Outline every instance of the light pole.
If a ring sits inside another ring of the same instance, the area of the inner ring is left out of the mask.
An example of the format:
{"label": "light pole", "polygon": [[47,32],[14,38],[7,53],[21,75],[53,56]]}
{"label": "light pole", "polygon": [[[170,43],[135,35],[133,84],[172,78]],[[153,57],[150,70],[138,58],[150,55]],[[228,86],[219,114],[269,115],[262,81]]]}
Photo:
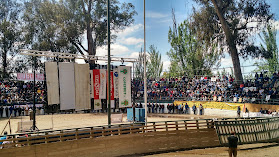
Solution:
{"label": "light pole", "polygon": [[147,122],[147,83],[146,68],[146,31],[145,24],[146,26],[145,21],[145,0],[144,1],[144,95],[145,111],[145,122]]}
{"label": "light pole", "polygon": [[111,122],[111,85],[110,66],[111,61],[110,54],[110,0],[107,0],[107,27],[108,43],[108,56],[107,73],[107,86],[108,90],[106,91],[108,91],[107,95],[108,113],[108,125],[110,128]]}

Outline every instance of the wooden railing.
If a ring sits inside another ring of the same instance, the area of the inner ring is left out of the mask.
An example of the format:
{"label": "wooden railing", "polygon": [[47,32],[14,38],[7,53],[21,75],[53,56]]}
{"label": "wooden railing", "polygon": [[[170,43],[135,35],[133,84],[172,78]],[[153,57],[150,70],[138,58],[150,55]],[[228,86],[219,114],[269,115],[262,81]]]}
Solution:
{"label": "wooden railing", "polygon": [[275,141],[279,139],[279,117],[274,117],[276,118],[239,118],[241,119],[235,118],[229,118],[218,121],[215,121],[216,130],[218,135],[219,139],[221,145],[227,145],[228,143],[227,137],[229,137],[231,132],[234,131],[239,140],[239,144],[255,143],[262,142],[266,142]]}
{"label": "wooden railing", "polygon": [[99,138],[109,136],[118,136],[130,134],[142,134],[150,132],[154,132],[165,131],[167,132],[179,130],[198,129],[203,129],[214,128],[214,124],[212,119],[202,119],[198,120],[188,120],[172,121],[152,122],[144,123],[124,124],[107,126],[99,126],[79,128],[68,129],[60,130],[46,131],[34,132],[36,133],[19,134],[7,135],[11,138],[4,140],[0,140],[0,142],[9,141],[11,142],[6,144],[5,143],[4,148],[17,147],[27,146],[37,144],[60,142],[72,140],[77,140],[87,138]]}

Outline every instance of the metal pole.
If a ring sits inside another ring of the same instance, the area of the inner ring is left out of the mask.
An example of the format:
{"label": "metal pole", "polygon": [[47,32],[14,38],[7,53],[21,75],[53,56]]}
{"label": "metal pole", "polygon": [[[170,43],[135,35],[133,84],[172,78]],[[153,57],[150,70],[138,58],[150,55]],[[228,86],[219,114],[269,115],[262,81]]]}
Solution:
{"label": "metal pole", "polygon": [[110,55],[110,0],[107,0],[107,25],[108,41],[108,56],[107,73],[108,73],[107,78],[108,81],[107,86],[108,90],[107,88],[108,94],[107,92],[108,100],[107,98],[108,102],[108,125],[110,128],[111,122],[111,86],[110,82],[111,84],[110,68],[110,64],[111,60]]}
{"label": "metal pole", "polygon": [[144,95],[145,111],[145,122],[147,122],[147,83],[146,68],[146,31],[145,24],[146,26],[145,19],[145,0],[144,1]]}
{"label": "metal pole", "polygon": [[35,130],[36,126],[36,119],[35,118],[36,111],[35,107],[36,109],[35,102],[35,95],[36,97],[35,84],[36,86],[35,80],[36,74],[35,76],[36,66],[36,58],[34,55],[33,59],[34,61],[33,65],[34,63],[33,72],[34,78],[33,82],[34,80],[33,85],[33,132]]}

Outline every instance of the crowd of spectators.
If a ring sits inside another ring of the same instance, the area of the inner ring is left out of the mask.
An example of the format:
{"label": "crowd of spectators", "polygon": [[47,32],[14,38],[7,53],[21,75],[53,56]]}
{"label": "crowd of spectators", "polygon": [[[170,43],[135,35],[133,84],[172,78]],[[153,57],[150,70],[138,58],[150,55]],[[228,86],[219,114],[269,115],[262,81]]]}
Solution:
{"label": "crowd of spectators", "polygon": [[[224,75],[220,77],[221,76],[211,76],[213,77],[204,76],[189,78],[185,76],[178,78],[161,78],[160,80],[150,79],[147,81],[148,86],[147,93],[149,98],[158,100],[169,99],[177,99],[181,98],[189,100],[214,100],[214,98],[222,98],[218,101],[233,101],[236,97],[237,101],[240,97],[242,102],[246,102],[264,100],[279,99],[279,72],[273,74],[272,77],[264,76],[262,72],[261,74],[256,73],[253,79],[245,80],[244,83],[238,83],[232,76],[228,76]],[[136,97],[141,99],[143,96],[144,85],[142,80],[137,80],[133,82],[133,83],[136,88],[137,92]]]}
{"label": "crowd of spectators", "polygon": [[[32,103],[33,101],[33,82],[13,81],[0,81],[0,95],[1,93],[0,99],[0,104],[21,104]],[[36,92],[36,103],[45,103],[46,99],[46,91],[42,82],[36,82],[35,90]]]}

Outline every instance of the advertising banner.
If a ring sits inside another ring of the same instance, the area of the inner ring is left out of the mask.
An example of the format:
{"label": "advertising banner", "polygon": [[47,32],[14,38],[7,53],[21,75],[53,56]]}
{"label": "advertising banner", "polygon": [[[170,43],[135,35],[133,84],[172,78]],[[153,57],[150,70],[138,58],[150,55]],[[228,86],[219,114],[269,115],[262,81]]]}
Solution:
{"label": "advertising banner", "polygon": [[93,98],[94,98],[94,85],[93,74],[93,70],[90,70],[90,97]]}
{"label": "advertising banner", "polygon": [[60,63],[59,64],[59,74],[60,92],[60,110],[64,110],[75,109],[75,78],[74,67],[74,63],[68,63],[62,62]]}
{"label": "advertising banner", "polygon": [[107,81],[106,76],[106,70],[104,69],[100,69],[100,86],[99,95],[99,99],[106,99],[106,79]]}
{"label": "advertising banner", "polygon": [[[113,73],[111,70],[110,75],[110,86],[111,92],[110,97],[111,95],[111,100],[114,100],[114,86],[113,77]],[[108,77],[108,76],[107,75],[107,77]]]}
{"label": "advertising banner", "polygon": [[132,106],[131,99],[131,68],[127,66],[119,66],[118,69],[119,79],[118,77],[119,85],[119,108],[127,107],[131,107]]}
{"label": "advertising banner", "polygon": [[119,98],[119,88],[118,77],[119,79],[118,69],[114,69],[113,72],[113,80],[114,84],[113,82],[114,86],[114,98]]}
{"label": "advertising banner", "polygon": [[[34,81],[34,74],[32,73],[17,73],[17,80],[22,81]],[[35,80],[38,81],[44,81],[44,74],[35,74]]]}
{"label": "advertising banner", "polygon": [[46,76],[46,80],[48,93],[47,99],[48,97],[48,103],[49,105],[58,104],[60,103],[59,93],[59,89],[58,74],[57,63],[55,62],[46,62],[45,65]]}
{"label": "advertising banner", "polygon": [[75,110],[77,111],[82,110],[86,110],[91,108],[90,102],[90,79],[89,64],[75,64],[75,83],[76,99]]}
{"label": "advertising banner", "polygon": [[100,70],[98,69],[94,69],[93,72],[93,87],[94,85],[93,89],[94,91],[93,90],[94,98],[95,99],[99,99],[99,95],[100,85]]}
{"label": "advertising banner", "polygon": [[99,99],[94,99],[94,110],[98,110],[102,109],[102,107],[101,100]]}

